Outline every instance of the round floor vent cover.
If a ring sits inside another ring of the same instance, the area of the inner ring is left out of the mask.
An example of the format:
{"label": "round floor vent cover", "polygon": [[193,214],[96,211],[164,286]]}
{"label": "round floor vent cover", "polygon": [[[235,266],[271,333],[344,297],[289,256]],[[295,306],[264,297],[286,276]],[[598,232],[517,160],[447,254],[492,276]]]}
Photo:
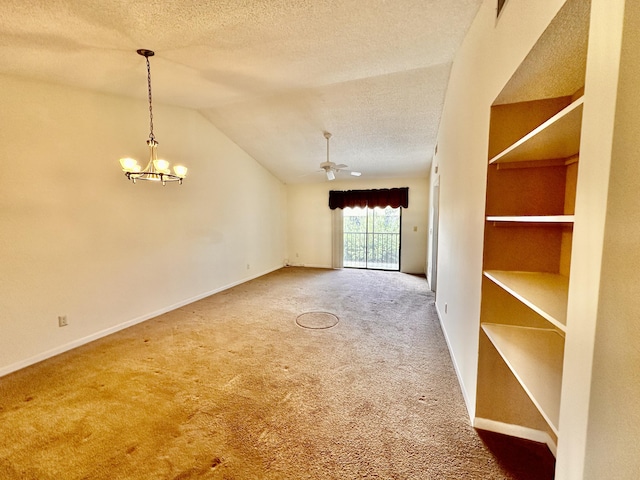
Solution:
{"label": "round floor vent cover", "polygon": [[300,315],[296,318],[296,323],[301,327],[311,329],[326,329],[335,326],[339,321],[337,316],[328,312],[307,312]]}

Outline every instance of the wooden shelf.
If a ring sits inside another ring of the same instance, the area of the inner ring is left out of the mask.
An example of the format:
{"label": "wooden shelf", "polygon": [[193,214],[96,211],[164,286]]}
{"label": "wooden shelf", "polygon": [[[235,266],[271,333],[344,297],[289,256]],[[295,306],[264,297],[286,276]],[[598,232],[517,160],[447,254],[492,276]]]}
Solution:
{"label": "wooden shelf", "polygon": [[566,327],[568,289],[569,278],[563,275],[539,272],[525,272],[490,270],[484,272],[485,276],[519,300],[551,323],[565,333]]}
{"label": "wooden shelf", "polygon": [[564,338],[555,330],[484,323],[481,327],[498,352],[556,435],[558,435],[559,416],[562,380],[562,373],[564,349]]}
{"label": "wooden shelf", "polygon": [[530,215],[532,216],[487,216],[486,220],[493,222],[535,224],[573,224],[574,220],[574,215],[558,215],[536,216]]}
{"label": "wooden shelf", "polygon": [[580,97],[554,116],[491,159],[489,164],[541,160],[562,159],[575,156],[579,151],[582,116],[584,97]]}

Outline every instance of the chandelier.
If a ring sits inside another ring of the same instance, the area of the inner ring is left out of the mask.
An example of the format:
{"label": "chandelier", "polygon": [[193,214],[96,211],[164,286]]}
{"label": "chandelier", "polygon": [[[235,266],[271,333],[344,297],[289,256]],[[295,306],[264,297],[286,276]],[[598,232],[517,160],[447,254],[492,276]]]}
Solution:
{"label": "chandelier", "polygon": [[148,89],[149,112],[150,118],[150,133],[147,142],[149,149],[149,162],[143,170],[136,160],[128,157],[120,159],[121,167],[127,178],[135,184],[137,180],[161,182],[164,186],[168,182],[179,182],[180,185],[187,174],[187,168],[180,165],[174,165],[172,174],[169,168],[169,163],[165,160],[157,158],[157,149],[158,143],[155,138],[153,130],[153,120],[152,103],[151,80],[149,57],[154,55],[153,51],[144,49],[140,49],[136,52],[146,58]]}

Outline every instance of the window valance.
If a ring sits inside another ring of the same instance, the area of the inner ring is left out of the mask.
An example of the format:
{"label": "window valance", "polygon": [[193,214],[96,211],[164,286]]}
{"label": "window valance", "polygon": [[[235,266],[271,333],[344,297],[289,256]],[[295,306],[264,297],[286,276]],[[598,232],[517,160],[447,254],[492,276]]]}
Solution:
{"label": "window valance", "polygon": [[329,207],[333,210],[337,208],[356,207],[368,207],[372,208],[377,207],[385,207],[390,206],[393,208],[403,207],[408,208],[408,187],[400,188],[360,190],[338,191],[329,191]]}

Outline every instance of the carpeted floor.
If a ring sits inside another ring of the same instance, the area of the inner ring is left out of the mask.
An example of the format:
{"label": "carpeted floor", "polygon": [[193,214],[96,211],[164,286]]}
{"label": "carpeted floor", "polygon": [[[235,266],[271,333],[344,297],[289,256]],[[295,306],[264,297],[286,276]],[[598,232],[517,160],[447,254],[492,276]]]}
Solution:
{"label": "carpeted floor", "polygon": [[[433,305],[433,297],[423,278],[394,272],[285,268],[0,379],[0,479],[225,479],[229,480],[318,479],[544,479],[553,477],[553,461],[545,447],[514,442],[472,429]],[[311,323],[295,322],[304,312],[330,312],[339,319],[336,325],[325,329],[320,316],[306,317]]]}

